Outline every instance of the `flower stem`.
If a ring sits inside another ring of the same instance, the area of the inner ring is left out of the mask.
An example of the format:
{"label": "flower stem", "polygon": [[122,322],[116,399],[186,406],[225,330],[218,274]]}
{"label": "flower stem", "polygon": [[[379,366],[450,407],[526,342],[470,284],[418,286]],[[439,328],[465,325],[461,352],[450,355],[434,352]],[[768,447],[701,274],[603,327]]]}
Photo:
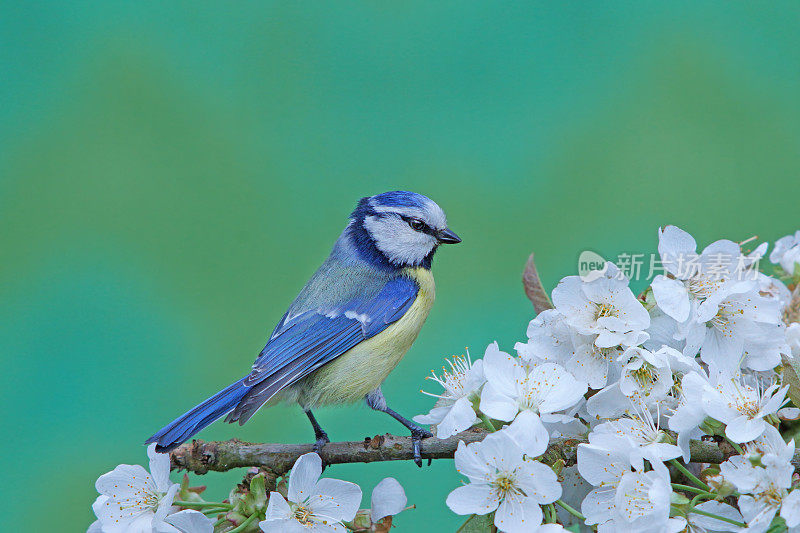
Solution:
{"label": "flower stem", "polygon": [[497,430],[492,421],[488,416],[480,412],[479,417],[490,432],[494,432]]}
{"label": "flower stem", "polygon": [[671,459],[669,462],[685,475],[687,478],[701,488],[710,493],[712,488],[698,478],[693,474],[683,465],[675,459]]}
{"label": "flower stem", "polygon": [[181,507],[197,507],[201,508],[206,507],[223,508],[227,510],[232,509],[232,505],[224,503],[218,502],[197,502],[181,501],[177,500],[173,501],[173,505]]}
{"label": "flower stem", "polygon": [[559,499],[554,502],[560,506],[564,509],[570,514],[581,520],[587,520],[581,513],[570,506],[560,499]]}
{"label": "flower stem", "polygon": [[233,529],[230,530],[226,533],[237,533],[245,530],[257,517],[255,514],[249,516],[246,520]]}
{"label": "flower stem", "polygon": [[711,495],[712,498],[717,496],[716,495],[708,491],[694,487],[680,484],[676,483],[671,483],[672,487],[678,490],[687,491],[702,495]]}
{"label": "flower stem", "polygon": [[209,515],[214,515],[228,512],[231,509],[227,508],[206,508],[199,511],[204,514]]}
{"label": "flower stem", "polygon": [[696,494],[689,504],[688,508],[688,512],[692,511],[701,499],[714,499],[715,495],[708,493],[701,494]]}
{"label": "flower stem", "polygon": [[715,514],[703,511],[693,508],[691,512],[712,518],[729,523],[735,525],[739,527],[747,527],[744,523]]}
{"label": "flower stem", "polygon": [[545,517],[545,523],[551,523],[555,522],[555,511],[554,507],[552,503],[543,506]]}

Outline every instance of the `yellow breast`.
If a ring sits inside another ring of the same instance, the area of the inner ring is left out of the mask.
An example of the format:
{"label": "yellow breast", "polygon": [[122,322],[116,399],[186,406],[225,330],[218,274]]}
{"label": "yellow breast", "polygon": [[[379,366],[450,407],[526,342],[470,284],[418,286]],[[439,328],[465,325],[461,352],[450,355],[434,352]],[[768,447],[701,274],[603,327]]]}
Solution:
{"label": "yellow breast", "polygon": [[323,367],[307,378],[298,392],[297,401],[305,407],[311,408],[322,405],[350,403],[362,400],[366,394],[377,388],[397,365],[414,342],[433,305],[435,297],[435,285],[433,276],[429,270],[421,268],[405,269],[404,274],[414,279],[420,287],[416,298],[403,316],[380,333],[362,342]]}

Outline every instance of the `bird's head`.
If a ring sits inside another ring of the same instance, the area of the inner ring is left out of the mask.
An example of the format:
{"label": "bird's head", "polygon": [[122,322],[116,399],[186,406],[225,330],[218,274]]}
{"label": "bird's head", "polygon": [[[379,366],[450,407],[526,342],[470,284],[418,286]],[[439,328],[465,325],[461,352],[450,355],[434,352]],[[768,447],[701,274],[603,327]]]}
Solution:
{"label": "bird's head", "polygon": [[385,261],[395,267],[418,266],[429,267],[433,255],[440,244],[453,244],[461,242],[460,238],[447,227],[446,217],[442,209],[432,200],[421,194],[403,191],[393,191],[362,198],[351,216],[350,226],[356,247],[365,255],[379,254],[378,260]]}

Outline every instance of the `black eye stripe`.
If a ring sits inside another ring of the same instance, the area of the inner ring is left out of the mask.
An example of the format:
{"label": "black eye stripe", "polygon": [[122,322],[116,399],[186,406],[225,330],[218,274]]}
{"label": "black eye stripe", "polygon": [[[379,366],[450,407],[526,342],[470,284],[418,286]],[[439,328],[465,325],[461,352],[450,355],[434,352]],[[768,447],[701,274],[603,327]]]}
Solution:
{"label": "black eye stripe", "polygon": [[434,235],[434,230],[431,228],[421,220],[415,217],[401,215],[402,220],[404,220],[413,230],[431,235]]}

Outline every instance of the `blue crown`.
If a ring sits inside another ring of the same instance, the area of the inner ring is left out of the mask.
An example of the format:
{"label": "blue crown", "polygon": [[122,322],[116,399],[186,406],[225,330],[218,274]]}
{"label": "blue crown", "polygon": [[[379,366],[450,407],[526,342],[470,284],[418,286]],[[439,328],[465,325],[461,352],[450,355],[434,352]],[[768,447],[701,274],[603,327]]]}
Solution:
{"label": "blue crown", "polygon": [[373,196],[370,199],[378,205],[390,207],[412,207],[423,208],[432,201],[422,194],[405,191],[392,191]]}

